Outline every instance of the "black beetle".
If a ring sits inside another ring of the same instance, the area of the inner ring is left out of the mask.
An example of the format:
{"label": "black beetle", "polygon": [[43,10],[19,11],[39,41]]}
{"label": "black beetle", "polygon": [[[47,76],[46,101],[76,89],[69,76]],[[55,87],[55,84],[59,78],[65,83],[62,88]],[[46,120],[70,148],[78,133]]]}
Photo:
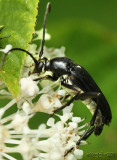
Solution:
{"label": "black beetle", "polygon": [[[69,89],[73,90],[75,94],[74,95],[68,102],[58,109],[53,112],[57,112],[62,109],[69,105],[75,100],[82,100],[89,108],[89,109],[93,114],[89,127],[86,130],[82,137],[78,140],[77,145],[79,145],[81,141],[81,140],[85,140],[94,132],[95,135],[100,135],[103,129],[104,124],[105,125],[109,125],[111,121],[112,117],[111,111],[108,103],[105,97],[100,89],[92,78],[89,74],[81,65],[75,64],[74,63],[71,59],[64,57],[57,57],[50,60],[49,60],[45,57],[42,58],[45,39],[45,28],[47,15],[50,10],[50,2],[49,4],[48,2],[47,7],[45,14],[43,28],[43,36],[41,48],[39,56],[39,60],[36,60],[32,55],[32,54],[25,50],[20,48],[14,48],[8,51],[4,56],[1,65],[2,68],[6,55],[7,56],[9,52],[16,50],[22,51],[27,53],[27,54],[31,56],[35,63],[35,71],[40,74],[43,69],[46,73],[46,71],[50,71],[52,72],[52,76],[48,75],[35,79],[35,81],[37,81],[41,79],[48,79],[54,81],[60,79],[61,83],[61,85]],[[66,155],[67,155],[73,148],[66,153]]]}

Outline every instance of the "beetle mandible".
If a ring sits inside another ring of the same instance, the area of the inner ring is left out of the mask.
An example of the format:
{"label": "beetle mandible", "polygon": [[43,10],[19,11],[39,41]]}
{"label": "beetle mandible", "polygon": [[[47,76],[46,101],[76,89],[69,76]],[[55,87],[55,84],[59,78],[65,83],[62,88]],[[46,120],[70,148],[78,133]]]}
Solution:
{"label": "beetle mandible", "polygon": [[[47,16],[49,12],[51,7],[51,3],[48,3],[47,6],[44,18],[43,29],[43,36],[40,53],[39,54],[39,60],[36,60],[32,55],[32,54],[25,50],[20,48],[14,48],[8,51],[4,56],[1,65],[2,68],[5,58],[8,54],[10,52],[16,50],[22,51],[27,53],[34,60],[35,64],[35,71],[40,74],[42,70],[47,71],[51,71],[53,75],[46,75],[45,77],[41,77],[34,80],[37,81],[41,79],[48,79],[54,81],[60,79],[61,85],[69,89],[74,91],[75,95],[67,102],[62,106],[56,110],[55,109],[54,113],[59,111],[69,105],[75,100],[81,100],[85,103],[87,99],[89,100],[88,104],[89,110],[93,112],[93,115],[89,125],[82,137],[80,138],[76,144],[76,145],[80,145],[81,140],[85,140],[94,132],[95,135],[100,135],[103,129],[104,125],[108,125],[111,121],[112,117],[111,111],[108,103],[105,97],[102,92],[98,86],[89,74],[82,66],[78,64],[74,64],[74,63],[71,59],[64,57],[57,57],[49,60],[45,57],[42,58],[43,54],[45,39],[45,28]],[[73,148],[66,153],[68,154]],[[66,77],[63,76],[66,75]]]}

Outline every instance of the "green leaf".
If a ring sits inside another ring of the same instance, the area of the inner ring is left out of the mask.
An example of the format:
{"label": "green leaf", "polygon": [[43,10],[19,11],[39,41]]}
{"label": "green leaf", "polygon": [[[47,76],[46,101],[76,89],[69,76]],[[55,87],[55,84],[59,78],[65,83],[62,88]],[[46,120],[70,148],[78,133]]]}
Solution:
{"label": "green leaf", "polygon": [[0,49],[1,47],[1,40],[3,39],[1,35],[3,28],[3,26],[0,26]]}
{"label": "green leaf", "polygon": [[[1,40],[2,46],[2,48],[6,46],[8,44],[10,44],[14,47],[20,48],[27,49],[28,45],[32,38],[32,33],[34,33],[35,21],[36,23],[37,9],[39,0],[13,0],[0,0],[0,26],[4,25],[2,26],[6,27],[1,31],[2,35],[2,37],[8,37]],[[14,97],[17,97],[20,91],[19,82],[20,77],[24,61],[25,57],[25,54],[17,51],[13,51],[10,55],[8,55],[6,59],[3,67],[1,71],[0,70],[0,75],[1,79],[5,82],[8,87],[8,88]],[[4,54],[5,53],[0,52],[0,63],[2,59]]]}

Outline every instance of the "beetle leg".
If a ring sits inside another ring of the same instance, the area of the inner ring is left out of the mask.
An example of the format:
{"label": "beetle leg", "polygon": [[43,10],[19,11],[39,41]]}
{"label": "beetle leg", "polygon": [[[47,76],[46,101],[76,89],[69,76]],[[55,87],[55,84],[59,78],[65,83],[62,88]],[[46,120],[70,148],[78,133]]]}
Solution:
{"label": "beetle leg", "polygon": [[94,131],[95,129],[95,125],[93,128],[89,130],[82,140],[86,140]]}
{"label": "beetle leg", "polygon": [[[96,109],[92,118],[90,122],[90,124],[88,128],[87,128],[85,132],[82,136],[78,141],[76,144],[78,146],[79,146],[82,140],[86,140],[95,130],[95,126],[91,129],[90,130],[91,126],[93,126],[95,122],[95,121],[98,111],[98,105],[97,103]],[[71,152],[74,148],[73,146],[71,149],[67,151],[67,152],[64,156],[64,157],[68,155],[67,154]]]}
{"label": "beetle leg", "polygon": [[61,97],[60,100],[64,99],[65,100],[71,96],[72,95],[68,94],[66,95],[64,96],[66,97]]}
{"label": "beetle leg", "polygon": [[[98,102],[97,100],[97,104],[93,117],[92,115],[92,119],[91,119],[89,127],[87,128],[85,132],[82,136],[78,141],[76,144],[77,145],[79,145],[81,141],[82,140],[86,138],[86,140],[93,132],[90,134],[89,133],[90,133],[90,129],[93,125],[94,126],[95,121],[97,116],[99,107]],[[89,134],[89,136],[87,135]],[[93,126],[93,128],[94,128],[94,127]],[[88,137],[87,138],[87,136],[88,136]]]}
{"label": "beetle leg", "polygon": [[[93,128],[89,130],[82,140],[85,140],[94,132],[95,128],[94,126]],[[65,157],[71,152],[73,151],[74,147],[73,147],[67,151],[64,156]],[[79,145],[78,143],[77,145]]]}
{"label": "beetle leg", "polygon": [[91,129],[90,130],[91,126],[90,124],[89,126],[86,130],[82,137],[80,138],[76,144],[78,146],[79,146],[82,140],[86,140],[94,131],[95,130],[95,126]]}
{"label": "beetle leg", "polygon": [[95,92],[88,92],[84,93],[79,94],[78,92],[74,97],[73,97],[66,103],[59,108],[55,110],[54,109],[54,113],[55,113],[63,109],[68,106],[75,100],[83,100],[87,98],[94,98],[98,97],[99,93]]}
{"label": "beetle leg", "polygon": [[[71,104],[74,100],[78,100],[79,99],[83,100],[87,98],[95,98],[99,96],[100,94],[101,93],[93,92],[86,92],[88,93],[84,93],[80,94],[78,93],[70,100],[64,105],[53,112],[55,113],[61,110],[62,109],[63,109],[67,106]],[[97,105],[93,116],[90,122],[90,123],[89,127],[88,127],[83,135],[78,141],[76,144],[77,145],[79,145],[81,141],[81,140],[85,140],[94,132],[95,128],[94,124],[95,122],[96,117],[98,112],[98,106],[99,108],[98,103],[98,98],[97,101]],[[74,149],[73,146],[71,149],[67,151],[67,152],[64,156],[64,157]],[[91,129],[90,129],[93,125],[94,127]]]}
{"label": "beetle leg", "polygon": [[61,77],[61,85],[65,87],[66,88],[70,89],[74,91],[77,91],[78,93],[78,90],[76,86],[75,85],[71,85],[66,82],[68,79],[66,79],[63,77]]}
{"label": "beetle leg", "polygon": [[53,76],[49,75],[46,75],[46,76],[34,79],[32,80],[34,81],[38,81],[44,79],[48,79],[52,81],[54,81],[58,80],[58,77],[54,75]]}
{"label": "beetle leg", "polygon": [[83,100],[84,100],[88,98],[96,98],[100,96],[100,93],[98,92],[83,92],[85,93],[80,93],[82,94],[77,95],[75,100],[80,100],[78,99]]}
{"label": "beetle leg", "polygon": [[55,110],[54,109],[54,113],[55,113],[63,109],[68,106],[75,100],[79,93],[77,94],[73,97],[66,103],[59,108]]}
{"label": "beetle leg", "polygon": [[64,154],[64,158],[71,152],[73,151],[74,147],[73,147],[70,149]]}

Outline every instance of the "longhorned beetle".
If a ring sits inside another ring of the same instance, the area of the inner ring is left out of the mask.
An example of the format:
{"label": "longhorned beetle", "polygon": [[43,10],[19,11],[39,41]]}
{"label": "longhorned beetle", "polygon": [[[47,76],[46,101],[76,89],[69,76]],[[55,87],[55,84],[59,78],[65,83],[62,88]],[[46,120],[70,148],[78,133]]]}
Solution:
{"label": "longhorned beetle", "polygon": [[[58,81],[56,80],[60,79],[61,85],[69,89],[74,91],[75,95],[67,102],[62,106],[56,110],[55,109],[54,113],[59,111],[69,105],[75,100],[81,100],[87,105],[89,109],[93,114],[92,118],[88,127],[83,135],[78,141],[75,145],[80,145],[81,140],[85,140],[94,132],[95,135],[100,135],[103,129],[104,125],[108,125],[111,121],[112,117],[111,111],[108,103],[105,97],[100,89],[92,78],[89,74],[82,66],[78,64],[74,64],[74,63],[71,59],[64,57],[57,57],[49,60],[45,57],[41,57],[43,56],[43,49],[45,41],[45,28],[47,16],[48,12],[49,13],[51,5],[48,2],[47,6],[44,19],[43,28],[43,36],[41,48],[39,55],[39,60],[36,60],[32,55],[32,54],[27,51],[23,49],[18,48],[14,48],[8,51],[3,58],[2,65],[1,63],[2,67],[6,56],[7,56],[9,52],[16,50],[22,51],[27,53],[34,60],[35,64],[35,72],[40,74],[44,69],[45,73],[47,71],[51,71],[52,75],[46,75],[45,77],[41,77],[34,80],[37,81],[41,79],[48,79],[54,81]],[[73,148],[66,153],[68,154]]]}

